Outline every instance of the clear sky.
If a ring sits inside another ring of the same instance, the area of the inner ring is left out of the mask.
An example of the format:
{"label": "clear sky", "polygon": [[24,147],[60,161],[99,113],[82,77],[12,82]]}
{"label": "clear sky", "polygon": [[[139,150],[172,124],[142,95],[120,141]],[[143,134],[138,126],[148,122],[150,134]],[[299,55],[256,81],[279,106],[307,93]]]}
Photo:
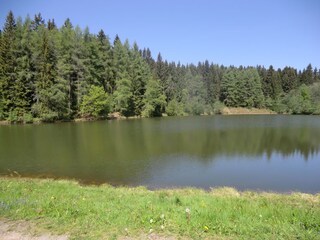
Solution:
{"label": "clear sky", "polygon": [[166,60],[184,63],[195,63],[206,60],[214,63],[226,65],[263,65],[267,67],[271,64],[276,68],[288,65],[302,70],[310,63],[315,67],[320,68],[320,0],[85,0],[0,0],[0,24],[2,28],[9,9],[13,11],[14,15],[24,17],[28,14],[33,18],[34,14],[40,12],[44,19],[54,18],[59,27],[63,24],[64,20],[69,17],[74,25],[78,25],[82,28],[88,26],[91,32],[96,33],[102,28],[112,41],[117,33],[121,40],[129,39],[130,43],[137,42],[140,48],[149,47],[155,59],[159,51]]}

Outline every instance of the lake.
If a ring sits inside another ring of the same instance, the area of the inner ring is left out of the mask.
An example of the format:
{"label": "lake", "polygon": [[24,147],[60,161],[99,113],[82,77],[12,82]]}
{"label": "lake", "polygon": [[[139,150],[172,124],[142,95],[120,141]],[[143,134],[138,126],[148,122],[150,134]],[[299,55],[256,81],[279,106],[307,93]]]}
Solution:
{"label": "lake", "polygon": [[30,177],[45,177],[75,179],[86,184],[108,183],[114,185],[145,186],[149,188],[196,187],[207,189],[213,187],[228,186],[243,190],[258,190],[282,192],[298,191],[312,193],[320,192],[320,116],[265,115],[244,115],[242,116],[205,116],[99,121],[95,122],[0,126],[0,175],[18,174]]}

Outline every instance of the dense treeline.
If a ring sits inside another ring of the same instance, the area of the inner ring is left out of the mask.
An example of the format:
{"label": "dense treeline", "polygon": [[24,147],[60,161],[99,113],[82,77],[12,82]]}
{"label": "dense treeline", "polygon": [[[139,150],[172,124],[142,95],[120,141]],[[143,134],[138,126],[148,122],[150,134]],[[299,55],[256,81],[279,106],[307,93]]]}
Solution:
{"label": "dense treeline", "polygon": [[320,72],[310,64],[302,71],[289,67],[276,70],[271,66],[267,69],[262,66],[250,67],[229,67],[200,61],[197,65],[183,65],[173,62],[169,63],[159,54],[155,60],[149,49],[140,49],[136,43],[131,46],[127,40],[123,42],[117,35],[112,43],[102,29],[97,35],[90,33],[88,28],[83,30],[78,27],[74,27],[68,18],[61,28],[57,27],[53,19],[46,22],[39,13],[32,19],[28,17],[15,19],[12,12],[8,13],[4,27],[0,34],[0,120],[8,120],[12,122],[32,122],[35,118],[44,121],[50,121],[80,117],[96,118],[106,116],[110,112],[119,112],[125,116],[160,116],[164,113],[170,115],[207,114],[218,113],[223,106],[268,108],[281,113],[320,114]]}

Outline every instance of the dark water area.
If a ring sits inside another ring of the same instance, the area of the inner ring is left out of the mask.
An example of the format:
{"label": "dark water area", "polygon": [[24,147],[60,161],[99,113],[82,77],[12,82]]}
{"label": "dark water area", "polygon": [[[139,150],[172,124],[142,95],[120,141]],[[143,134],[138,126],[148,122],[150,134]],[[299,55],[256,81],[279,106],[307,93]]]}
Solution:
{"label": "dark water area", "polygon": [[101,121],[95,122],[0,126],[0,175],[11,175],[14,171],[23,176],[63,178],[78,180],[83,183],[105,183],[116,185],[138,186],[142,185],[151,188],[194,187],[207,189],[215,187],[228,186],[243,190],[257,190],[283,192],[298,191],[312,193],[320,193],[320,116],[266,115],[218,116],[176,117],[144,119]]}

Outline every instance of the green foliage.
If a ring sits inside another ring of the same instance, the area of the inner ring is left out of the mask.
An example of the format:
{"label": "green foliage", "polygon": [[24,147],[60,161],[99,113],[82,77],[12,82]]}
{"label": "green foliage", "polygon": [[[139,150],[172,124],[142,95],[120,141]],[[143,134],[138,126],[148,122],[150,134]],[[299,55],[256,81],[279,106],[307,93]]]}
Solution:
{"label": "green foliage", "polygon": [[127,78],[121,78],[123,79],[119,79],[116,83],[116,90],[114,93],[114,102],[115,110],[118,111],[125,116],[129,116],[132,115],[133,109],[132,110],[133,105],[133,101],[132,97],[133,97],[131,89],[131,81]]}
{"label": "green foliage", "polygon": [[25,113],[23,116],[23,123],[29,124],[34,122],[34,121],[33,117],[31,113]]}
{"label": "green foliage", "polygon": [[10,11],[6,18],[6,20],[3,31],[1,35],[0,48],[0,96],[2,108],[2,114],[6,118],[13,108],[15,108],[14,103],[14,91],[12,91],[16,77],[15,66],[16,68],[16,58],[15,54],[16,50],[16,40],[15,42],[16,34],[16,23],[12,12]]}
{"label": "green foliage", "polygon": [[281,78],[279,72],[275,71],[272,65],[271,65],[267,71],[266,74],[262,80],[263,84],[262,85],[262,89],[265,97],[267,98],[269,97],[273,99],[276,99],[282,91],[281,80]]}
{"label": "green foliage", "polygon": [[142,113],[143,117],[156,117],[161,116],[163,111],[166,104],[165,95],[162,93],[161,88],[160,82],[154,79],[150,79],[147,84],[146,87],[146,91],[144,99],[144,109]]}
{"label": "green foliage", "polygon": [[34,117],[37,117],[41,119],[45,122],[52,122],[59,119],[68,119],[69,114],[68,110],[68,106],[67,95],[63,88],[64,84],[63,83],[59,84],[53,85],[50,88],[40,91],[38,95],[42,97],[33,105],[31,111]]}
{"label": "green foliage", "polygon": [[264,104],[264,99],[262,91],[261,82],[260,77],[256,69],[249,68],[241,70],[237,69],[231,69],[224,74],[221,84],[221,99],[227,106],[236,107],[247,107],[249,108],[254,107],[261,108]]}
{"label": "green foliage", "polygon": [[96,118],[100,117],[105,116],[109,113],[110,107],[110,99],[107,93],[105,93],[103,87],[91,86],[88,95],[85,95],[81,104],[80,109],[80,114],[84,117],[92,117]]}
{"label": "green foliage", "polygon": [[282,84],[282,88],[285,93],[287,93],[294,89],[295,89],[298,84],[298,78],[297,73],[295,69],[290,67],[285,67],[282,72],[282,76],[281,80]]}
{"label": "green foliage", "polygon": [[213,105],[213,110],[214,114],[221,114],[223,109],[225,106],[222,102],[218,101],[216,101]]}
{"label": "green foliage", "polygon": [[204,86],[203,78],[199,75],[198,74],[194,76],[192,74],[189,70],[186,74],[185,79],[186,83],[186,87],[182,92],[182,100],[181,100],[185,107],[184,111],[189,114],[194,115],[199,115],[204,113],[206,97],[205,87]]}
{"label": "green foliage", "polygon": [[309,85],[313,83],[314,82],[313,73],[312,65],[310,64],[309,64],[306,69],[304,69],[301,75],[301,79],[300,80],[302,84]]}
{"label": "green foliage", "polygon": [[[251,107],[261,108],[265,106],[278,112],[289,112],[302,114],[313,113],[319,113],[319,100],[313,84],[320,81],[320,72],[310,64],[302,72],[290,67],[274,70],[271,65],[268,70],[261,66],[253,67],[226,67],[204,61],[196,66],[192,64],[184,65],[174,62],[168,63],[159,52],[157,59],[153,59],[150,49],[140,49],[135,42],[131,47],[127,39],[122,43],[118,35],[112,43],[102,29],[97,35],[90,33],[88,28],[73,27],[69,18],[65,21],[62,27],[57,28],[53,20],[45,21],[39,13],[31,20],[28,16],[23,20],[19,18],[15,19],[13,13],[9,12],[0,35],[0,120],[9,119],[13,122],[23,122],[25,113],[44,121],[52,121],[64,119],[71,119],[81,114],[81,105],[84,101],[84,97],[89,95],[89,89],[93,86],[101,87],[112,98],[114,110],[125,116],[161,116],[165,109],[168,115],[181,115],[188,114],[192,115],[209,114],[220,111],[218,106],[214,106],[219,100],[227,106],[252,108]],[[303,83],[311,89],[310,97],[306,99],[309,94],[302,89],[297,90]]]}
{"label": "green foliage", "polygon": [[315,84],[311,86],[311,92],[312,102],[314,106],[314,110],[313,114],[315,114],[320,115],[320,83],[315,83]]}
{"label": "green foliage", "polygon": [[168,116],[183,116],[184,114],[183,109],[183,105],[180,103],[175,99],[172,100],[168,103],[166,108],[166,112]]}
{"label": "green foliage", "polygon": [[287,97],[286,98],[287,105],[290,113],[297,114],[309,114],[313,113],[314,108],[313,110],[311,95],[311,88],[303,84],[296,90],[291,91]]}
{"label": "green foliage", "polygon": [[144,104],[143,100],[146,89],[146,85],[147,81],[151,78],[151,73],[146,62],[144,62],[140,54],[139,49],[137,44],[135,43],[131,52],[130,57],[130,63],[131,61],[129,73],[130,77],[132,80],[132,87],[133,107],[134,115],[140,116],[142,112]]}

